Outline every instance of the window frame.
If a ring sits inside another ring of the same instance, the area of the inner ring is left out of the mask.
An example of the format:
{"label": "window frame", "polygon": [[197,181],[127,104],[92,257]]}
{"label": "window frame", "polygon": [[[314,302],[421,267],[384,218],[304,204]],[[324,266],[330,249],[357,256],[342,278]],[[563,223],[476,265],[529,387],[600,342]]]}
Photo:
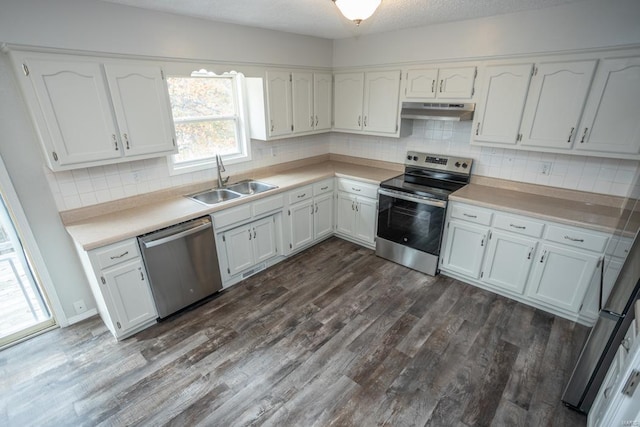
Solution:
{"label": "window frame", "polygon": [[[180,119],[174,120],[172,105],[168,105],[171,110],[172,126],[179,123],[219,121],[234,120],[235,124],[236,141],[239,149],[239,153],[227,154],[221,156],[226,165],[236,164],[251,161],[251,144],[247,93],[244,74],[235,71],[225,72],[218,74],[202,69],[194,72],[192,66],[188,72],[172,72],[167,74],[167,92],[168,90],[168,78],[230,78],[232,82],[235,111],[235,116],[219,116],[208,118]],[[216,169],[216,163],[215,156],[184,162],[176,162],[173,155],[168,155],[167,160],[167,165],[171,176],[206,170]],[[179,141],[176,142],[179,150]]]}

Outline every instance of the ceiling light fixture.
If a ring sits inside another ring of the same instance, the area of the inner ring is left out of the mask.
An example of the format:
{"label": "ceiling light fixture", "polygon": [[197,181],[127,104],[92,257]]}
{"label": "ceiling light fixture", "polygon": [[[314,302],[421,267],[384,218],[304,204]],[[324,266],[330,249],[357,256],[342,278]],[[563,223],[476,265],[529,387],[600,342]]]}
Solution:
{"label": "ceiling light fixture", "polygon": [[356,25],[360,25],[362,21],[372,16],[380,4],[382,0],[332,0],[336,5],[342,14],[348,19],[353,21]]}

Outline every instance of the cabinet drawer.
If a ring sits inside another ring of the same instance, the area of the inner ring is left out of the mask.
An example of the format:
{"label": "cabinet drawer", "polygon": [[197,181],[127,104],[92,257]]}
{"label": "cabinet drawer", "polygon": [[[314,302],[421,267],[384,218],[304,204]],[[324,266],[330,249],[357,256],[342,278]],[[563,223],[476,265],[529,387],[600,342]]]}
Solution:
{"label": "cabinet drawer", "polygon": [[455,204],[452,206],[451,217],[479,224],[486,225],[490,225],[493,214],[492,212],[477,207],[466,205]]}
{"label": "cabinet drawer", "polygon": [[277,195],[257,201],[252,204],[253,214],[255,216],[257,216],[280,209],[284,206],[284,195]]}
{"label": "cabinet drawer", "polygon": [[313,185],[308,185],[289,192],[289,203],[292,204],[311,198],[313,195]]}
{"label": "cabinet drawer", "polygon": [[251,204],[247,203],[236,207],[228,209],[218,212],[212,214],[214,224],[214,228],[218,229],[223,228],[232,224],[238,223],[247,220],[251,218]]}
{"label": "cabinet drawer", "polygon": [[357,181],[346,179],[339,179],[338,186],[338,190],[366,197],[374,199],[377,199],[377,193],[379,186],[364,183]]}
{"label": "cabinet drawer", "polygon": [[504,230],[528,236],[537,238],[541,237],[544,228],[544,224],[525,218],[517,216],[512,216],[501,214],[496,214],[494,222],[494,227]]}
{"label": "cabinet drawer", "polygon": [[597,252],[603,252],[607,243],[608,237],[604,235],[573,228],[563,227],[553,225],[549,225],[547,228],[545,239],[551,241],[567,245]]}
{"label": "cabinet drawer", "polygon": [[118,243],[102,248],[96,249],[93,251],[101,269],[105,269],[112,266],[139,256],[137,241],[132,239],[127,241]]}
{"label": "cabinet drawer", "polygon": [[313,195],[315,196],[333,191],[334,187],[334,181],[335,180],[331,179],[329,180],[325,180],[314,184],[313,187]]}

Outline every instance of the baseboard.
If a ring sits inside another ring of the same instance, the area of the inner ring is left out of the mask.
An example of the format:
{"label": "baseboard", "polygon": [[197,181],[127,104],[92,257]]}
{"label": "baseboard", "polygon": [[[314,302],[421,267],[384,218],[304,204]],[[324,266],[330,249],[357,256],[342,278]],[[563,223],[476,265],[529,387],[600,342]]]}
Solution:
{"label": "baseboard", "polygon": [[72,325],[94,316],[98,314],[97,309],[93,308],[75,316],[69,317],[67,318],[68,324],[68,325]]}

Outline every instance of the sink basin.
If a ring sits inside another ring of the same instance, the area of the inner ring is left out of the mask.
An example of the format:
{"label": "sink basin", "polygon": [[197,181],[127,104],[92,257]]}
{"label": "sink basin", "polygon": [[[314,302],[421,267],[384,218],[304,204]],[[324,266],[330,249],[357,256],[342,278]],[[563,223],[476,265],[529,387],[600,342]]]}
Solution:
{"label": "sink basin", "polygon": [[228,187],[226,188],[235,192],[240,193],[244,195],[251,195],[261,193],[273,189],[277,188],[277,186],[257,181],[249,180],[245,181],[241,181],[237,183],[226,186]]}
{"label": "sink basin", "polygon": [[242,197],[242,194],[228,189],[212,189],[203,192],[187,196],[188,197],[194,200],[207,205],[211,205],[230,200],[237,198]]}

